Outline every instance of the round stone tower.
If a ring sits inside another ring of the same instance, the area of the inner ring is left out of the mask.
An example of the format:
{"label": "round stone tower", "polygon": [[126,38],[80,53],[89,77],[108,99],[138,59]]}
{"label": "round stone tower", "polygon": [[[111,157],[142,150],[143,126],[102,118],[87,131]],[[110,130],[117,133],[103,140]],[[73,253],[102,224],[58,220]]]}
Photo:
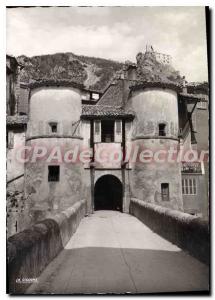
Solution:
{"label": "round stone tower", "polygon": [[[82,140],[80,132],[81,98],[81,86],[73,83],[53,82],[44,81],[35,83],[30,85],[29,114],[29,120],[26,138],[26,146],[29,146],[27,160],[26,164],[25,181],[26,190],[25,191],[31,217],[33,223],[56,211],[61,211],[73,205],[76,201],[80,200],[81,186],[81,165],[73,155],[73,150],[82,148]],[[66,158],[65,153],[70,153]]]}
{"label": "round stone tower", "polygon": [[127,104],[135,113],[136,116],[133,123],[132,144],[134,149],[138,149],[138,153],[137,160],[133,164],[131,172],[131,180],[130,180],[132,196],[137,198],[152,203],[175,209],[182,209],[181,175],[180,164],[176,158],[179,147],[178,132],[178,111],[177,86],[173,84],[166,84],[159,82],[140,82],[131,88],[131,96]]}

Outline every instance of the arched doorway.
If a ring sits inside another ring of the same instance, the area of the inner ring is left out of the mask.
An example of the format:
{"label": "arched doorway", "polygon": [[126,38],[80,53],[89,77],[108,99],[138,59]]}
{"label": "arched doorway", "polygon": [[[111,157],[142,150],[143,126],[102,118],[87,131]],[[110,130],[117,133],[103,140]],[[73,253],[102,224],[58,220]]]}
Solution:
{"label": "arched doorway", "polygon": [[122,207],[123,191],[122,184],[118,178],[112,175],[104,175],[98,179],[95,185],[94,194],[94,209],[97,210],[113,210],[122,211]]}

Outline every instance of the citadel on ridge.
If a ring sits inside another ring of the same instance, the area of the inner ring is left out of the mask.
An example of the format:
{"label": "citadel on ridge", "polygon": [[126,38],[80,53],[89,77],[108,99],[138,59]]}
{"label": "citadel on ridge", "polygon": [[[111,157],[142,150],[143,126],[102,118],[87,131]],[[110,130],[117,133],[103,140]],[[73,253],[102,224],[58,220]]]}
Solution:
{"label": "citadel on ridge", "polygon": [[[19,63],[15,57],[7,55],[7,218],[7,232],[10,236],[45,218],[54,213],[63,211],[83,199],[87,199],[87,214],[99,209],[117,210],[129,213],[130,199],[134,198],[208,219],[209,204],[208,195],[209,185],[208,162],[182,162],[144,163],[125,161],[116,164],[100,163],[95,160],[94,153],[103,147],[110,152],[114,149],[122,150],[124,155],[128,147],[142,147],[153,151],[170,149],[191,149],[208,152],[209,146],[209,114],[208,110],[209,100],[208,83],[189,83],[173,68],[171,56],[156,52],[148,45],[144,53],[137,53],[136,64],[126,61],[121,70],[117,72],[103,91],[94,90],[79,83],[63,79],[48,79],[32,80],[28,83],[20,82],[20,74],[25,67]],[[42,145],[51,150],[56,145],[63,149],[72,149],[77,145],[82,149],[94,149],[89,163],[77,162],[73,164],[49,162],[42,160],[23,163],[17,162],[15,155],[17,148],[25,145],[34,147]]]}

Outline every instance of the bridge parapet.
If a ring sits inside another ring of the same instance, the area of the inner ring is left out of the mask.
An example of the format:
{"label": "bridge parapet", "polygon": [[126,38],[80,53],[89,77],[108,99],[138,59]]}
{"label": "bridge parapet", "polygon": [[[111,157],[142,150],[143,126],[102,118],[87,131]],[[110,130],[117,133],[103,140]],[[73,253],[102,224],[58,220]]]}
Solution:
{"label": "bridge parapet", "polygon": [[194,216],[178,211],[169,209],[134,198],[132,198],[130,204],[130,213],[136,217],[140,220],[151,229],[158,234],[176,245],[204,263],[209,264],[210,262],[210,238],[209,223],[201,218]]}
{"label": "bridge parapet", "polygon": [[66,210],[54,216],[52,216],[36,224],[25,230],[10,237],[7,243],[7,261],[8,281],[7,292],[11,294],[23,294],[32,282],[32,280],[35,280],[49,263],[55,258],[64,247],[76,230],[81,220],[86,215],[86,200],[81,200]]}

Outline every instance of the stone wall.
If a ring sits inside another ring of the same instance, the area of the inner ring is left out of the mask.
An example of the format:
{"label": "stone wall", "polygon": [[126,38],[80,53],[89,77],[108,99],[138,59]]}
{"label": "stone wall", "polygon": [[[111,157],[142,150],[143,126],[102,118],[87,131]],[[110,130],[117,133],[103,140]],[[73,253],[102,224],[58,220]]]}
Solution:
{"label": "stone wall", "polygon": [[[198,151],[205,150],[205,151],[209,151],[210,142],[209,141],[209,112],[207,108],[207,110],[197,109],[196,114],[196,123],[197,131],[195,134],[195,136],[197,140],[197,147]],[[205,193],[201,201],[201,207],[203,215],[205,218],[209,218],[209,188],[209,161],[205,160],[207,161],[204,161],[204,166],[205,170],[204,179],[202,179],[202,189],[204,189]]]}
{"label": "stone wall", "polygon": [[[81,126],[80,118],[81,112],[81,93],[79,89],[71,87],[43,86],[31,90],[29,106],[29,121],[26,136],[26,145],[31,147],[30,159],[25,165],[25,194],[27,201],[32,224],[46,218],[49,213],[57,213],[66,209],[82,199],[82,178],[81,174],[83,167],[79,160],[78,154],[82,147]],[[49,173],[50,167],[54,165],[58,168],[58,179],[50,180]],[[65,158],[65,154],[71,151],[75,151],[76,147],[78,149],[77,158],[70,162],[73,156]],[[37,149],[42,148],[41,152],[47,151],[47,154],[34,160],[32,153],[37,153]],[[55,124],[55,130],[51,127]]]}
{"label": "stone wall", "polygon": [[[26,199],[23,193],[23,191],[15,190],[11,189],[11,187],[7,185],[7,195],[6,193],[7,199],[7,238],[10,236],[22,231],[28,227],[29,227],[31,220],[28,210],[27,211]],[[22,181],[23,183],[23,177],[22,177],[15,181]]]}
{"label": "stone wall", "polygon": [[129,100],[128,106],[134,111],[136,115],[133,136],[134,138],[141,137],[158,137],[159,130],[158,129],[158,124],[161,123],[166,124],[166,137],[171,138],[178,138],[178,106],[177,93],[174,91],[169,89],[155,88],[144,88],[146,89],[136,91],[132,93],[132,96]]}
{"label": "stone wall", "polygon": [[[130,176],[130,181],[131,197],[137,198],[144,201],[162,206],[173,209],[183,210],[182,196],[181,179],[181,173],[180,164],[175,161],[169,162],[165,158],[164,161],[158,162],[154,160],[148,161],[138,161],[135,163],[133,165]],[[158,149],[162,151],[168,149],[172,147],[176,150],[178,142],[176,141],[157,139],[148,139],[144,140],[138,140],[133,142],[134,147],[139,147],[140,151],[142,149],[151,150],[154,154]],[[169,183],[169,198],[166,202],[162,198],[161,183]]]}
{"label": "stone wall", "polygon": [[30,284],[22,281],[22,280],[27,279],[37,278],[46,266],[56,257],[66,244],[76,230],[81,220],[85,216],[86,210],[86,200],[82,200],[66,210],[54,216],[48,218],[19,233],[12,236],[8,239],[7,246],[7,275],[8,280],[7,285],[7,292],[11,294],[23,294]]}
{"label": "stone wall", "polygon": [[[17,157],[17,150],[23,146],[25,145],[25,129],[21,128],[9,128],[8,131],[8,135],[12,135],[12,144],[11,146],[7,148],[7,182],[11,181],[17,177],[24,174],[24,163],[18,160]],[[21,181],[17,182],[16,187],[14,185],[15,183],[11,186],[12,189],[12,186],[16,189],[13,190],[23,190],[23,186],[21,184],[21,188],[18,186],[20,182]]]}
{"label": "stone wall", "polygon": [[[126,105],[128,109],[132,109],[136,116],[131,127],[131,132],[126,135],[126,142],[130,142],[133,148],[133,152],[138,151],[138,155],[135,162],[128,162],[131,169],[129,182],[130,186],[131,197],[137,198],[150,203],[158,204],[172,209],[183,210],[183,206],[181,186],[181,175],[180,164],[174,159],[168,159],[168,151],[175,151],[175,156],[177,155],[179,147],[178,132],[178,104],[177,93],[173,90],[166,88],[159,88],[151,87],[149,88],[141,88],[133,92],[129,100]],[[169,184],[169,198],[166,202],[162,199],[161,188],[162,183]],[[159,132],[159,124],[165,124],[165,134],[162,136]],[[146,152],[145,156],[149,158],[149,151],[153,159],[140,159],[140,153]]]}
{"label": "stone wall", "polygon": [[50,129],[49,122],[56,122],[58,126],[56,135],[70,136],[74,135],[74,131],[76,128],[75,123],[79,121],[81,113],[81,95],[79,90],[75,88],[69,87],[42,87],[33,89],[30,94],[29,111],[29,121],[27,135],[29,137],[42,136],[47,135],[51,136],[53,135]]}
{"label": "stone wall", "polygon": [[182,174],[182,179],[194,179],[196,182],[196,195],[188,195],[184,194],[183,197],[183,206],[184,212],[194,214],[199,214],[204,218],[206,219],[207,213],[207,188],[205,182],[205,175],[193,174],[195,175],[189,174]]}
{"label": "stone wall", "polygon": [[207,264],[211,263],[210,262],[210,240],[209,223],[197,217],[192,216],[188,214],[154,205],[146,203],[138,199],[132,198],[130,206],[130,213],[135,216],[155,232],[166,239],[175,244],[179,247],[198,259]]}
{"label": "stone wall", "polygon": [[26,204],[24,194],[24,163],[18,160],[16,156],[18,149],[25,145],[25,128],[7,128],[8,134],[12,134],[12,141],[11,145],[7,149],[7,195],[6,193],[7,199],[7,237],[8,237],[16,233],[25,229],[29,224],[29,215],[26,209]]}
{"label": "stone wall", "polygon": [[[46,217],[49,212],[57,213],[68,208],[81,199],[82,179],[82,173],[81,175],[82,166],[80,162],[66,162],[63,160],[59,164],[58,160],[55,164],[55,160],[49,162],[45,159],[35,162],[27,162],[25,172],[25,190],[27,202],[32,219],[32,224]],[[52,147],[59,147],[62,153],[63,153],[80,145],[82,141],[68,138],[59,139],[55,138],[51,139],[43,139],[43,144],[50,154]],[[50,165],[55,165],[59,165],[59,181],[53,182],[48,182],[48,169]],[[39,143],[37,139],[36,146]],[[31,143],[27,142],[27,146]]]}

